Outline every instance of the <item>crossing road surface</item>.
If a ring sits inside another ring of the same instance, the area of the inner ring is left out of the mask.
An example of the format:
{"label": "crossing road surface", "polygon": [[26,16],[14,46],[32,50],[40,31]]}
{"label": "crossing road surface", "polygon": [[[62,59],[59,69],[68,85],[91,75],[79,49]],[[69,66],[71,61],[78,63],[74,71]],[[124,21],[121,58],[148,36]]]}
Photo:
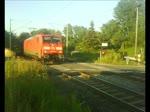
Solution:
{"label": "crossing road surface", "polygon": [[56,69],[60,71],[96,71],[94,72],[98,71],[97,72],[106,71],[117,72],[115,73],[119,72],[118,73],[130,72],[145,73],[145,66],[137,65],[138,66],[133,65],[135,66],[129,65],[115,65],[103,64],[87,63],[65,63],[65,64],[49,65],[49,67]]}

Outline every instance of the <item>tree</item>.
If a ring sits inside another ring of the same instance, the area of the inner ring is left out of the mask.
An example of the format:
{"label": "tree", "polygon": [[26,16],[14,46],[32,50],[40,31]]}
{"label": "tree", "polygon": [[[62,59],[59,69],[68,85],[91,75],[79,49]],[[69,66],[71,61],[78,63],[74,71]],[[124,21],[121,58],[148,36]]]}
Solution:
{"label": "tree", "polygon": [[51,29],[41,28],[42,29],[35,30],[31,32],[32,37],[34,35],[35,35],[43,33],[46,34],[60,34],[61,35],[62,34],[61,31],[57,30],[57,32],[55,29]]}
{"label": "tree", "polygon": [[58,30],[54,33],[57,34],[63,35],[62,34],[62,32]]}
{"label": "tree", "polygon": [[101,28],[102,33],[101,34],[101,40],[102,42],[106,42],[109,43],[109,48],[113,48],[118,49],[121,47],[122,42],[127,40],[127,37],[123,35],[120,31],[119,23],[115,20],[111,19],[113,20],[108,21],[105,25],[104,23],[103,26]]}
{"label": "tree", "polygon": [[91,20],[90,25],[86,38],[86,40],[85,41],[89,49],[89,52],[92,52],[90,53],[95,52],[99,49],[100,49],[100,42],[97,36],[96,37],[96,33],[94,27],[94,22],[92,21]]}
{"label": "tree", "polygon": [[19,35],[19,39],[18,37],[19,41],[19,44],[18,42],[19,46],[19,55],[23,55],[24,48],[23,50],[24,42],[24,40],[30,37],[31,35],[27,32],[23,32]]}
{"label": "tree", "polygon": [[41,28],[41,29],[33,31],[31,33],[32,36],[35,35],[42,33],[46,34],[50,34],[51,33],[56,31],[52,31],[52,29],[50,33],[50,30],[49,30],[45,28]]}
{"label": "tree", "polygon": [[69,46],[73,47],[72,48],[71,50],[77,50],[76,47],[77,46],[82,42],[82,38],[86,35],[87,31],[87,28],[86,28],[82,26],[76,26],[78,25],[72,27],[73,33],[73,38],[71,38],[69,42]]}
{"label": "tree", "polygon": [[[86,35],[88,29],[82,26],[81,26],[75,25],[77,26],[73,26],[74,37],[77,38],[81,39],[83,37]],[[80,39],[80,41],[81,41],[81,40]]]}
{"label": "tree", "polygon": [[10,46],[10,33],[9,32],[5,30],[5,48],[9,48]]}
{"label": "tree", "polygon": [[125,41],[121,43],[124,44],[126,43],[126,46],[131,47],[133,47],[135,42],[135,32],[136,18],[137,10],[136,10],[138,5],[140,4],[140,7],[138,7],[139,11],[138,31],[139,32],[138,35],[139,39],[138,37],[138,44],[143,43],[143,42],[145,39],[145,10],[144,12],[145,6],[145,1],[141,0],[127,0],[129,1],[124,0],[120,0],[120,1],[117,6],[114,10],[114,16],[116,20],[119,24],[120,34],[123,36],[120,38],[128,38],[127,40],[123,40]]}
{"label": "tree", "polygon": [[97,38],[96,33],[94,27],[94,22],[92,21],[91,20],[89,29],[86,34],[82,39],[81,43],[79,43],[79,45],[75,48],[78,50],[85,52],[93,53],[98,52],[96,51],[100,49],[100,41],[98,37]]}
{"label": "tree", "polygon": [[[73,38],[73,28],[71,24],[68,24],[64,27],[63,33],[65,34],[66,37],[68,35],[68,39],[70,39]],[[68,32],[67,32],[68,29]],[[67,34],[67,33],[69,33]]]}
{"label": "tree", "polygon": [[88,31],[88,37],[92,39],[95,38],[95,34],[94,23],[92,20],[90,23],[89,33]]}
{"label": "tree", "polygon": [[[17,55],[19,51],[19,47],[18,43],[19,41],[16,35],[17,34],[15,34],[11,32],[11,50],[15,52],[16,52]],[[5,30],[5,48],[9,48],[8,49],[10,48],[10,32],[9,32]]]}
{"label": "tree", "polygon": [[[75,50],[77,45],[79,45],[79,44],[82,40],[83,36],[85,36],[87,31],[87,29],[86,28],[82,26],[76,26],[78,25],[74,26],[70,25],[72,24],[67,24],[69,25],[65,26],[63,31],[65,35],[64,44],[65,42],[66,44],[67,31],[68,29],[68,42],[69,40],[68,45],[68,50],[71,51]],[[63,45],[66,46],[65,44]]]}

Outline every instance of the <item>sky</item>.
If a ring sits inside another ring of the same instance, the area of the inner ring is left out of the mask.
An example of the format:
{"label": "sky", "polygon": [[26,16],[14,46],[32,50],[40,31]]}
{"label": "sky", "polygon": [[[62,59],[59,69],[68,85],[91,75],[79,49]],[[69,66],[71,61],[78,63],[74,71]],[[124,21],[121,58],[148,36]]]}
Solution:
{"label": "sky", "polygon": [[70,24],[73,26],[77,25],[80,26],[84,26],[85,28],[89,28],[90,26],[90,22],[93,21],[94,23],[94,27],[96,31],[100,31],[100,26],[101,28],[103,24],[106,24],[109,20],[113,19],[114,13],[114,9],[117,5],[119,1],[120,0],[99,0],[95,1],[85,0],[61,0],[57,1],[49,0],[19,0],[5,0],[5,30],[10,31],[10,27],[11,25],[11,30],[12,32],[17,34],[18,35],[23,32],[29,32],[35,29],[30,29],[33,28],[39,29],[41,28],[45,28],[58,30],[63,31],[64,27],[68,24]]}

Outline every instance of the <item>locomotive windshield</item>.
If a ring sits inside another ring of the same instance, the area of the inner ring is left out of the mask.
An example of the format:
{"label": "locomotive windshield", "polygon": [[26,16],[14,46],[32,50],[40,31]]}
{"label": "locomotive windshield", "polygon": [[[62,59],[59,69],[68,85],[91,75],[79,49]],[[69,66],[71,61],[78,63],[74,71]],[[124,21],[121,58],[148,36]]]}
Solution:
{"label": "locomotive windshield", "polygon": [[60,41],[60,38],[53,37],[47,36],[46,35],[43,39],[44,42],[57,43],[61,42]]}

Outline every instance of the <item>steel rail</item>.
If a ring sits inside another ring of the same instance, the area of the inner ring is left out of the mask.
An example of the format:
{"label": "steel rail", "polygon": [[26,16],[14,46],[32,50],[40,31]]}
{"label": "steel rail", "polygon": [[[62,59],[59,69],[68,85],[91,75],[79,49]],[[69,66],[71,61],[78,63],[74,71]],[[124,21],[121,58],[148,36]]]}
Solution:
{"label": "steel rail", "polygon": [[[72,76],[67,74],[69,78],[70,77],[75,81],[80,83],[98,92],[99,93],[101,93],[106,96],[114,99],[127,106],[132,109],[133,109],[137,112],[145,112],[145,102],[144,104],[145,99],[145,95],[141,93],[134,91],[124,87],[119,86],[115,84],[109,82],[105,80],[94,78],[96,77],[87,76],[91,78],[87,79],[83,79],[80,77],[76,76]],[[99,80],[100,82],[100,83],[98,82]],[[120,94],[120,98],[119,96]],[[134,101],[133,99],[134,97]]]}

